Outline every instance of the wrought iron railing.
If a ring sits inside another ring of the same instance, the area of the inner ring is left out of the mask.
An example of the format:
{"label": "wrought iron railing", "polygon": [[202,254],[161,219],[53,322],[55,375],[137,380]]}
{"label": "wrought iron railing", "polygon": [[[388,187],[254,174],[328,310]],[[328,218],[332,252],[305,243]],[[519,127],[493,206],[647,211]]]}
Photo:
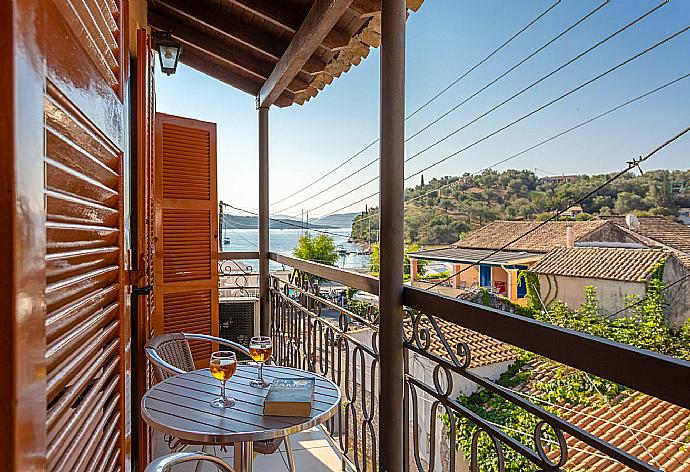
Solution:
{"label": "wrought iron railing", "polygon": [[338,412],[326,425],[330,434],[338,440],[341,451],[360,471],[377,470],[377,452],[378,408],[376,399],[379,355],[377,345],[378,328],[372,321],[320,296],[319,280],[311,274],[295,269],[287,282],[275,277],[271,278],[272,335],[274,342],[274,359],[279,364],[308,370],[328,377],[340,387],[342,392],[342,404]]}
{"label": "wrought iron railing", "polygon": [[243,260],[258,259],[258,253],[254,252],[220,252],[218,261],[219,293],[219,298],[255,297],[259,297],[259,276],[258,272],[254,270],[252,266],[241,261]]}
{"label": "wrought iron railing", "polygon": [[[594,455],[639,471],[660,470],[652,456],[650,463],[623,450],[534,403],[531,399],[499,384],[471,366],[474,353],[467,342],[447,337],[443,326],[457,326],[622,385],[690,409],[690,363],[505,312],[405,286],[406,326],[404,337],[406,365],[405,385],[406,399],[400,400],[405,429],[404,461],[407,469],[422,471],[463,470],[456,461],[466,460],[471,470],[479,470],[477,450],[484,434],[493,445],[497,470],[505,470],[505,456],[508,449],[525,459],[537,470],[562,470],[572,451],[567,438],[576,439]],[[271,259],[295,269],[288,282],[272,277],[271,296],[272,331],[277,362],[321,373],[336,382],[343,391],[343,406],[328,426],[329,432],[338,440],[343,453],[353,462],[357,470],[377,470],[377,440],[379,423],[386,424],[378,415],[380,401],[397,401],[378,398],[378,327],[374,316],[361,316],[320,296],[319,280],[327,279],[373,293],[378,293],[378,281],[371,277],[271,253]],[[506,432],[505,427],[488,420],[458,400],[455,386],[460,381],[480,387],[534,416],[533,429],[521,432],[531,436],[531,440],[521,441]],[[471,438],[468,457],[457,455],[457,424],[462,417],[477,427]],[[428,371],[422,373],[410,365],[411,359],[429,366]]]}

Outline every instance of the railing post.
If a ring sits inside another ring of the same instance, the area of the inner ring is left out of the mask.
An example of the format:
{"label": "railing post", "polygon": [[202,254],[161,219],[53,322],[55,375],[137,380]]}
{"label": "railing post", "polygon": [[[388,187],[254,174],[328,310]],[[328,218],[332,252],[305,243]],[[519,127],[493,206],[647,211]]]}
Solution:
{"label": "railing post", "polygon": [[403,325],[403,307],[402,303],[403,285],[404,232],[404,168],[405,34],[406,4],[404,0],[383,0],[381,13],[380,128],[380,295],[380,400],[380,413],[379,432],[380,442],[379,453],[381,470],[388,472],[403,472],[403,384],[404,378],[402,333]]}
{"label": "railing post", "polygon": [[269,265],[269,230],[270,226],[269,213],[269,184],[268,147],[269,143],[268,128],[268,107],[258,107],[259,117],[259,275],[260,297],[260,330],[262,335],[270,335]]}

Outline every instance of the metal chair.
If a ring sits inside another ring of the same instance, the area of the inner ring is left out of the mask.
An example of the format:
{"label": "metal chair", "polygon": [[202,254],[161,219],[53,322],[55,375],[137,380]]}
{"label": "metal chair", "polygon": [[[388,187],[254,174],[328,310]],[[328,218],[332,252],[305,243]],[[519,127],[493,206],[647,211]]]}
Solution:
{"label": "metal chair", "polygon": [[235,470],[222,460],[212,455],[201,452],[176,452],[160,457],[152,461],[146,468],[144,472],[168,472],[171,467],[187,462],[197,461],[198,462],[207,461],[213,463],[220,472],[235,472]]}
{"label": "metal chair", "polygon": [[[152,338],[145,344],[145,354],[152,364],[155,375],[158,382],[196,369],[194,363],[189,341],[203,341],[214,342],[232,349],[250,358],[249,349],[242,345],[229,340],[209,335],[186,333],[166,333]],[[290,471],[295,472],[293,456],[289,436],[253,442],[253,451],[259,454],[271,454],[277,451],[282,443],[285,442]],[[190,445],[178,439],[178,444],[186,446]]]}

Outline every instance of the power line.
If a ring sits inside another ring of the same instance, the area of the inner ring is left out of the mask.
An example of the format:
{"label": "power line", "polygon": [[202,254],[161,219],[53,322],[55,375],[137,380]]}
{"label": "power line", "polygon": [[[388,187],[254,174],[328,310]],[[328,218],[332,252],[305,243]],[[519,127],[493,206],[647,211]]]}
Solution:
{"label": "power line", "polygon": [[[631,435],[636,442],[641,446],[657,467],[661,470],[661,467],[655,458],[649,451],[647,447],[640,441],[635,432],[636,430],[628,425],[623,419],[618,411],[614,409],[608,400],[601,392],[587,371],[582,371],[586,378],[597,394],[607,407],[618,419],[622,425]],[[549,311],[544,303],[538,290],[536,294],[545,312],[549,315]]]}
{"label": "power line", "polygon": [[[470,175],[478,175],[485,171],[512,160],[552,141],[560,137],[619,110],[627,106],[645,98],[679,82],[690,77],[690,73],[685,74],[631,99],[577,124],[535,144],[519,152],[505,158]],[[457,180],[433,189],[432,189],[421,195],[412,198],[406,201],[405,204],[411,203],[456,184]],[[361,222],[373,217],[378,216],[378,212],[358,220]]]}
{"label": "power line", "polygon": [[[406,163],[435,147],[458,133],[492,113],[559,72],[617,36],[667,4],[669,0],[664,0],[656,6],[589,47],[572,58],[493,107],[461,126],[445,136],[405,159]],[[474,98],[552,44],[608,4],[607,0],[566,29],[557,35],[485,85],[444,113],[439,116],[410,136],[406,138],[405,143],[410,141]],[[330,189],[342,184],[350,178],[378,161],[377,157],[328,188]],[[285,209],[289,209],[317,196],[318,194],[309,197]],[[336,197],[328,202],[311,209],[310,211],[320,208],[341,197]],[[358,189],[377,179],[374,178],[356,188]]]}
{"label": "power line", "polygon": [[458,275],[488,259],[490,257],[504,250],[524,237],[536,231],[548,223],[558,218],[569,208],[579,204],[609,185],[616,180],[631,170],[635,169],[654,155],[690,131],[690,127],[688,127],[658,146],[644,156],[631,160],[625,168],[612,176],[603,183],[587,193],[575,201],[565,206],[546,220],[505,244],[498,249],[492,251],[488,254],[459,271],[440,281],[430,286],[428,289],[432,289],[450,280]]}
{"label": "power line", "polygon": [[[405,118],[406,121],[433,102],[492,57],[502,49],[535,24],[559,4],[561,0],[557,0],[555,3],[542,12],[516,33],[514,34],[481,60],[454,80],[447,86]],[[330,171],[324,174],[317,179],[293,193],[273,203],[275,205],[284,201],[308,189],[344,166],[379,142],[379,139],[376,139],[338,165]],[[298,203],[287,208],[291,208],[299,204]]]}
{"label": "power line", "polygon": [[[413,134],[410,139],[415,137],[428,129],[436,123],[450,114],[478,95],[544,50],[599,11],[604,7],[608,5],[610,0],[606,0],[570,26],[555,36],[517,63],[475,92],[471,95],[460,102],[428,124],[423,127]],[[664,2],[656,7],[623,28],[604,39],[590,48],[532,84],[515,95],[506,100],[506,103],[547,78],[561,70],[606,42],[618,34],[642,19],[664,5]],[[496,106],[499,107],[503,105],[503,103]]]}
{"label": "power line", "polygon": [[[347,236],[331,232],[324,230],[313,228],[298,224],[291,223],[291,222],[286,220],[273,218],[269,217],[268,219],[272,221],[278,222],[301,229],[329,235],[334,236],[340,238],[347,238]],[[240,208],[234,206],[223,202],[222,204],[227,207],[238,211],[259,217],[258,213],[247,210]]]}
{"label": "power line", "polygon": [[[503,126],[468,145],[452,153],[405,178],[405,180],[409,180],[438,165],[496,135],[571,95],[576,92],[586,87],[662,45],[688,31],[690,25],[669,36],[618,64],[608,69],[604,72],[590,79],[533,110],[523,115],[517,119]],[[427,150],[453,135],[457,130],[431,145],[406,159],[405,162],[408,162]],[[335,211],[337,212],[361,202],[378,194],[378,191]],[[339,198],[349,195],[353,191],[348,191],[341,195]],[[377,176],[366,183],[370,183],[379,178]]]}
{"label": "power line", "polygon": [[[643,298],[638,300],[634,303],[628,305],[612,314],[605,316],[604,319],[610,319],[636,306],[639,306],[650,298],[650,296],[646,296]],[[665,291],[678,284],[690,278],[690,274],[688,274],[670,284],[665,286],[661,291]]]}
{"label": "power line", "polygon": [[441,96],[460,81],[502,49],[537,22],[559,4],[560,0],[557,1],[507,40],[483,59],[456,79],[430,99],[419,107],[406,118],[408,119],[415,115]]}

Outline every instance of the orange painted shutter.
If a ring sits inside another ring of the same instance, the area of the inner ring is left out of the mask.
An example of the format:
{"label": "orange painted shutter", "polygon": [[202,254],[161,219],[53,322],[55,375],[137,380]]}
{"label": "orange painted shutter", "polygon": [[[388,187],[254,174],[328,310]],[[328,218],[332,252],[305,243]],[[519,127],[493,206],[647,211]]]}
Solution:
{"label": "orange painted shutter", "polygon": [[44,4],[47,15],[44,19],[47,69],[43,101],[44,123],[43,190],[45,208],[45,357],[47,381],[46,398],[46,471],[124,470],[129,454],[129,391],[126,380],[129,374],[129,302],[125,279],[127,243],[124,238],[127,215],[124,170],[127,166],[125,106],[122,101],[125,41],[123,31],[128,20],[120,1],[98,2],[74,2],[56,0]]}
{"label": "orange painted shutter", "polygon": [[[158,113],[156,117],[155,210],[156,267],[155,306],[154,329],[156,333],[182,332],[218,335],[218,212],[216,178],[216,124]],[[210,343],[192,343],[192,349],[197,366],[203,366],[210,357],[211,347]]]}

